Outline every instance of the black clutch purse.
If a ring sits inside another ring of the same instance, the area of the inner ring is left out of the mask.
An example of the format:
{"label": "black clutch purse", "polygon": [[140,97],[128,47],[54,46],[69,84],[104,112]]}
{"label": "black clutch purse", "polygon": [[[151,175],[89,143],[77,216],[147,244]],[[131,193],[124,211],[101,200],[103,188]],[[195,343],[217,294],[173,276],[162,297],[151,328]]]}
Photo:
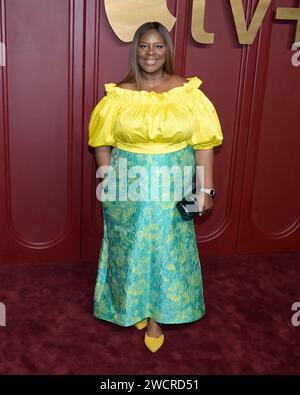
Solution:
{"label": "black clutch purse", "polygon": [[199,208],[196,200],[195,189],[193,189],[191,193],[188,195],[182,198],[182,200],[176,203],[176,206],[183,219],[187,221],[192,220],[195,216],[199,214]]}

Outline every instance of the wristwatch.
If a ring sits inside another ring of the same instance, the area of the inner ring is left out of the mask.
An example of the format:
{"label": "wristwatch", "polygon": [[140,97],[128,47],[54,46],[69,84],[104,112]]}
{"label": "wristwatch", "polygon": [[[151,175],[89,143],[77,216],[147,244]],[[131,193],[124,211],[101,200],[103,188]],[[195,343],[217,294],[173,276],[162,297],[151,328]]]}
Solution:
{"label": "wristwatch", "polygon": [[200,188],[199,190],[200,192],[204,192],[208,194],[209,196],[214,197],[215,197],[215,189],[211,188]]}

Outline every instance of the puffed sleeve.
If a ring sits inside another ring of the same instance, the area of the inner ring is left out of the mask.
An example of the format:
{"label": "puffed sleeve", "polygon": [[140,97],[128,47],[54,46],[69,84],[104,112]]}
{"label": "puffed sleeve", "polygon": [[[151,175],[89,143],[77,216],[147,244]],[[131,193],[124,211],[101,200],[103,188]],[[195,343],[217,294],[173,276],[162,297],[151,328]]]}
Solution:
{"label": "puffed sleeve", "polygon": [[105,146],[115,146],[114,129],[118,108],[116,98],[109,93],[103,97],[101,101],[96,105],[91,114],[88,127],[89,133],[88,145],[92,147]]}
{"label": "puffed sleeve", "polygon": [[195,149],[209,149],[222,144],[223,136],[219,119],[216,111],[214,106],[210,100],[200,89],[196,89],[193,93],[192,106],[192,111],[195,118],[195,128],[188,141],[188,144],[192,146],[194,150]]}

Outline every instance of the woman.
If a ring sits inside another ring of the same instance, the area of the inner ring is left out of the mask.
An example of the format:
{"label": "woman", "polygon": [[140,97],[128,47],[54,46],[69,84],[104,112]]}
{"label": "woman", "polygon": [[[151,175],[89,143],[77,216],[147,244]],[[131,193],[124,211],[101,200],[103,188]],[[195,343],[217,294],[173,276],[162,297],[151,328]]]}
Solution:
{"label": "woman", "polygon": [[[148,182],[150,169],[161,167],[169,169],[173,166],[181,170],[188,167],[192,169],[192,182],[189,191],[195,186],[196,165],[204,167],[205,178],[199,176],[200,186],[205,189],[198,190],[197,197],[200,214],[208,213],[213,208],[213,197],[209,193],[213,186],[213,147],[222,144],[223,137],[218,117],[213,105],[199,88],[202,81],[196,77],[183,78],[173,73],[173,46],[167,29],[158,22],[148,22],[138,28],[132,41],[129,73],[122,82],[105,84],[106,95],[96,106],[91,115],[89,126],[89,145],[95,148],[95,158],[98,167],[108,166],[112,171],[103,173],[102,198],[106,186],[114,186],[120,193],[115,199],[102,199],[103,217],[103,233],[94,298],[94,316],[126,327],[134,324],[139,330],[147,327],[144,338],[145,346],[155,353],[164,343],[164,334],[159,324],[175,324],[195,321],[201,318],[205,312],[200,264],[193,221],[184,221],[176,207],[177,196],[162,201],[143,199],[126,198],[126,194],[135,183],[129,173],[135,166],[146,171],[141,173],[140,180]],[[161,192],[164,187],[152,182],[152,192]],[[178,186],[173,177],[169,185],[173,194]],[[127,166],[127,174],[119,167],[121,159]]]}

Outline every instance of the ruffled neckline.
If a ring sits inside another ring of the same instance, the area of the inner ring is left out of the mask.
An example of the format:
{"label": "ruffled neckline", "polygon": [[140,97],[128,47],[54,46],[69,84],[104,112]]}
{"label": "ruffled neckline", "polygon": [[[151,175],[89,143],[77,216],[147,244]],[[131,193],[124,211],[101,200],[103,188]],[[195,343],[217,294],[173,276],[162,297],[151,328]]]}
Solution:
{"label": "ruffled neckline", "polygon": [[110,94],[114,94],[118,96],[127,100],[134,99],[138,101],[146,101],[150,99],[151,101],[156,100],[160,101],[167,98],[178,97],[179,94],[184,93],[189,93],[194,90],[199,88],[202,82],[197,76],[186,78],[187,80],[183,85],[176,87],[164,92],[159,92],[142,90],[138,91],[117,87],[115,83],[108,83],[104,84],[105,89],[106,93]]}

